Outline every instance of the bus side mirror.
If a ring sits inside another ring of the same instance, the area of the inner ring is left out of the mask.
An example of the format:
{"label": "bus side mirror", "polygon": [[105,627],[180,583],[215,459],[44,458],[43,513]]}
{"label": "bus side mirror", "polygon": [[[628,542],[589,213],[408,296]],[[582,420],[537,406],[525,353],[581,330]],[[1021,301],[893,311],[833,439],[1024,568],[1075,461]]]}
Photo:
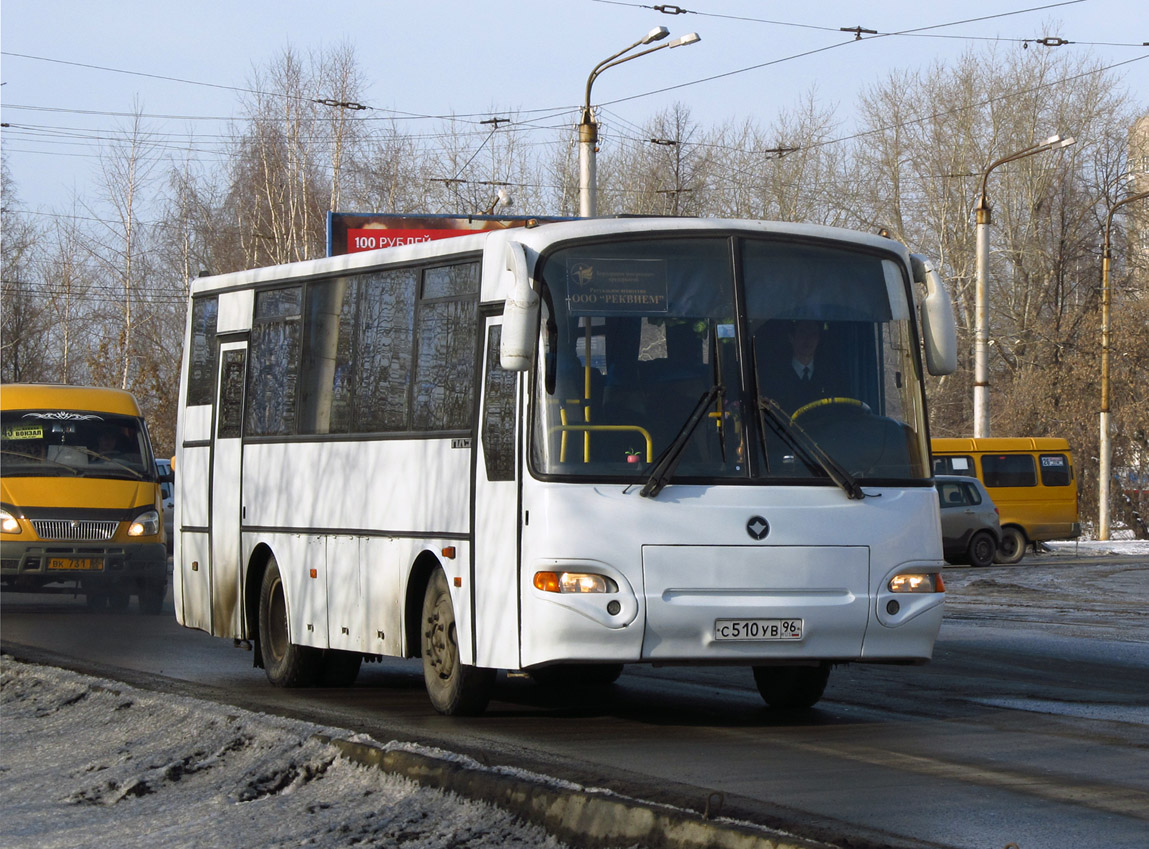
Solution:
{"label": "bus side mirror", "polygon": [[529,369],[534,355],[537,333],[539,297],[531,285],[525,251],[522,244],[512,241],[507,244],[506,260],[508,271],[513,272],[514,280],[510,296],[506,300],[504,308],[500,353],[500,362],[503,369],[510,371],[523,371]]}
{"label": "bus side mirror", "polygon": [[915,254],[911,258],[915,282],[925,285],[927,293],[920,307],[920,312],[927,370],[934,375],[949,375],[957,369],[957,351],[956,328],[951,299],[939,275],[928,258]]}

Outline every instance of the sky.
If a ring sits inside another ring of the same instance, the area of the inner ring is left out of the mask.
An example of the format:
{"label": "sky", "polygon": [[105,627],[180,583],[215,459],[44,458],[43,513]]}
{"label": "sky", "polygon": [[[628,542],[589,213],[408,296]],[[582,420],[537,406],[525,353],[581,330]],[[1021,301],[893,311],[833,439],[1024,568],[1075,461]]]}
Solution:
{"label": "sky", "polygon": [[605,71],[595,82],[591,97],[606,128],[635,133],[646,119],[679,102],[702,127],[752,120],[764,126],[812,92],[821,104],[835,108],[847,136],[858,96],[893,72],[922,70],[986,48],[1071,51],[1115,68],[1136,101],[1149,110],[1149,16],[1141,0],[968,0],[953,2],[823,0],[802,4],[755,0],[691,0],[680,6],[612,0],[441,0],[423,3],[377,0],[342,5],[286,0],[196,0],[108,0],[100,5],[74,0],[6,0],[0,8],[0,107],[3,151],[23,210],[36,214],[66,211],[93,193],[101,142],[128,125],[132,112],[143,112],[145,130],[210,162],[254,74],[289,48],[303,56],[351,44],[367,80],[363,115],[395,118],[409,133],[441,130],[443,116],[458,116],[476,127],[476,145],[488,131],[481,121],[509,115],[549,128],[548,138],[575,122],[591,69],[659,25],[669,28],[671,39],[696,31],[701,42],[643,57]]}

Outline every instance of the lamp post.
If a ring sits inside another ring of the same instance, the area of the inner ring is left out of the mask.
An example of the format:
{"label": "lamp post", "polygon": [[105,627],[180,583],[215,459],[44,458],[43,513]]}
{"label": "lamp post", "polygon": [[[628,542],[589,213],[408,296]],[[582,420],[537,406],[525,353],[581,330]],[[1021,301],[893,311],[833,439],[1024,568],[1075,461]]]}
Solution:
{"label": "lamp post", "polygon": [[1059,135],[1054,135],[1044,141],[1015,152],[993,162],[984,170],[978,205],[976,209],[976,275],[975,298],[975,342],[974,346],[975,364],[973,399],[974,417],[974,437],[989,437],[988,380],[988,362],[987,357],[988,339],[987,292],[989,240],[989,226],[991,222],[991,212],[987,196],[987,184],[990,173],[1000,165],[1049,150],[1066,147],[1076,142],[1073,138],[1062,139]]}
{"label": "lamp post", "polygon": [[666,38],[669,34],[668,29],[659,25],[633,44],[607,58],[594,67],[587,80],[584,105],[578,129],[579,135],[579,210],[581,218],[594,217],[597,213],[596,151],[598,140],[598,126],[590,101],[592,85],[597,77],[607,69],[664,48],[673,48],[701,41],[697,33],[691,33],[666,43],[629,55],[625,55],[636,48]]}
{"label": "lamp post", "polygon": [[1133,195],[1115,203],[1107,213],[1102,261],[1102,278],[1101,301],[1102,309],[1101,332],[1101,394],[1099,448],[1099,506],[1098,539],[1104,541],[1109,540],[1110,526],[1110,502],[1111,458],[1109,392],[1110,388],[1109,356],[1110,289],[1109,280],[1111,253],[1111,225],[1114,214],[1120,207],[1132,202],[1149,198],[1149,191]]}

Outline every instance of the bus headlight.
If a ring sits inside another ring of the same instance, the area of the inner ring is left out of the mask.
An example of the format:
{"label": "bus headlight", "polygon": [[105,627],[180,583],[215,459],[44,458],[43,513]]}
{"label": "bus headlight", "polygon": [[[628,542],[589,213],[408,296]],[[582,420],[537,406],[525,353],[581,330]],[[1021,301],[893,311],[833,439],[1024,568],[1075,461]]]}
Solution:
{"label": "bus headlight", "polygon": [[155,510],[149,510],[136,517],[131,524],[128,531],[128,536],[132,537],[147,536],[153,536],[159,534],[161,521],[159,513]]}
{"label": "bus headlight", "polygon": [[941,593],[945,592],[944,582],[940,573],[906,573],[896,575],[891,578],[888,586],[891,593]]}
{"label": "bus headlight", "polygon": [[536,589],[546,592],[561,593],[618,593],[618,586],[615,581],[603,575],[590,573],[539,571],[535,574],[533,583]]}
{"label": "bus headlight", "polygon": [[0,510],[0,532],[7,533],[20,533],[20,526],[18,520],[8,510]]}

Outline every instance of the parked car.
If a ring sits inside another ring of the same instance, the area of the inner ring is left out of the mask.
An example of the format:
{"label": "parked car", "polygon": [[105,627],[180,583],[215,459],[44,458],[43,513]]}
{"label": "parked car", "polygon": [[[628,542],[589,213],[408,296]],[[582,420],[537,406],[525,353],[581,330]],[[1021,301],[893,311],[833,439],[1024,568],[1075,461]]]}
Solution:
{"label": "parked car", "polygon": [[170,460],[157,458],[156,463],[158,473],[162,476],[169,479],[160,482],[162,497],[162,519],[165,535],[167,553],[171,555],[174,550],[174,481],[170,479],[172,475],[172,466]]}
{"label": "parked car", "polygon": [[967,563],[979,567],[992,565],[1002,538],[1002,531],[998,511],[984,486],[978,479],[964,476],[938,476],[934,479],[939,498],[944,557],[950,563]]}

